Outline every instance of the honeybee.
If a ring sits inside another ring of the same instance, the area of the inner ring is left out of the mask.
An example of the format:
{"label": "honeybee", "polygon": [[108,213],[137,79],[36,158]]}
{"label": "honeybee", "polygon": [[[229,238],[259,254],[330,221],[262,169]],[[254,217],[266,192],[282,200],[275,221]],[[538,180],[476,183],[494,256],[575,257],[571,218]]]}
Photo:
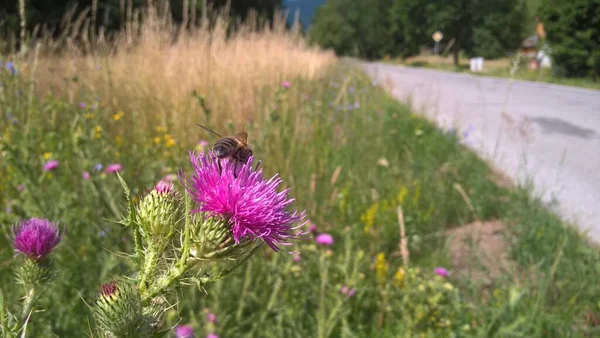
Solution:
{"label": "honeybee", "polygon": [[219,137],[219,138],[212,147],[213,153],[218,159],[219,169],[222,170],[220,161],[226,159],[235,161],[238,164],[245,164],[253,153],[247,142],[248,136],[246,132],[240,132],[231,136],[222,136],[214,131],[202,125],[197,125],[211,133]]}

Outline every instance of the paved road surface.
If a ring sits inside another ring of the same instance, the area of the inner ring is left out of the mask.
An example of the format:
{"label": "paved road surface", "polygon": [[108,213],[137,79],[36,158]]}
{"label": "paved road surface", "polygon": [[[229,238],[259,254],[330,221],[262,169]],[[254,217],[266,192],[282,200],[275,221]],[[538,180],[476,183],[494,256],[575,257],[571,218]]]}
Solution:
{"label": "paved road surface", "polygon": [[415,109],[435,121],[443,128],[454,128],[467,136],[463,142],[515,180],[522,182],[528,178],[533,180],[536,192],[566,220],[575,222],[582,230],[589,230],[589,236],[600,244],[600,91],[596,91],[563,86],[521,81],[514,81],[510,86],[510,80],[374,63],[364,63],[363,67],[371,76],[384,86],[388,86],[395,97],[401,100],[411,99]]}

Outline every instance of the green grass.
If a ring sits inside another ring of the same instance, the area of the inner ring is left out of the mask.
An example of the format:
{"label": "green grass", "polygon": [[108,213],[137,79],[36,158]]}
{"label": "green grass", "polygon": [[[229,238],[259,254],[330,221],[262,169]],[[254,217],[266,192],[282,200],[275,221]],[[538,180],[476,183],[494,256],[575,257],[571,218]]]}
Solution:
{"label": "green grass", "polygon": [[[461,62],[466,62],[467,64],[462,63],[458,66],[445,62],[436,62],[434,58],[426,58],[426,60],[418,60],[399,63],[412,67],[419,67],[439,70],[473,74],[473,75],[497,77],[502,78],[511,78],[519,80],[547,83],[577,87],[596,90],[600,90],[600,82],[589,78],[566,78],[553,75],[551,71],[545,69],[537,71],[528,69],[526,64],[522,66],[512,75],[507,61],[503,62],[508,65],[499,65],[492,60],[486,60],[484,63],[484,70],[481,72],[470,72],[470,68],[467,61],[461,60]],[[399,61],[393,61],[395,64]]]}
{"label": "green grass", "polygon": [[[444,336],[509,337],[594,337],[599,331],[584,322],[584,312],[600,313],[600,252],[548,211],[522,187],[511,191],[493,184],[489,167],[461,145],[456,134],[437,130],[432,124],[412,113],[407,105],[396,101],[357,70],[340,64],[320,81],[293,79],[291,90],[279,90],[277,96],[257,96],[261,108],[246,126],[255,155],[262,159],[267,174],[279,173],[318,231],[332,233],[336,243],[330,248],[318,247],[310,240],[300,242],[292,248],[302,253],[300,262],[294,263],[290,255],[262,250],[235,274],[206,286],[206,293],[193,287],[180,288],[170,301],[177,302],[167,319],[169,326],[177,324],[177,313],[203,336],[210,328],[223,337],[355,337]],[[0,215],[0,224],[6,233],[17,220],[37,215],[62,222],[67,237],[54,254],[60,268],[58,278],[43,298],[28,333],[32,336],[81,337],[88,331],[90,316],[84,301],[92,302],[100,284],[129,270],[114,252],[132,250],[131,234],[115,222],[124,211],[125,201],[116,176],[93,172],[96,163],[122,162],[124,178],[138,197],[157,180],[181,167],[189,169],[187,149],[193,149],[198,140],[185,140],[170,148],[152,143],[153,138],[164,134],[177,135],[178,130],[139,130],[129,113],[116,122],[112,109],[101,101],[97,109],[79,108],[58,97],[39,98],[28,95],[26,80],[3,74],[2,118],[0,122],[0,205],[12,209]],[[511,258],[516,262],[515,270],[496,279],[492,285],[451,275],[447,281],[433,275],[432,268],[443,265],[452,270],[446,247],[445,231],[474,220],[505,220]],[[22,292],[14,282],[12,248],[4,236],[0,245],[0,284],[6,298],[15,304]],[[411,268],[419,268],[422,276],[399,283],[395,276],[402,263],[397,254],[400,240],[396,209],[401,204],[406,226]],[[61,163],[57,171],[45,175],[41,170],[46,152]],[[204,322],[205,307],[219,316],[214,328]],[[356,294],[349,299],[339,293],[343,284],[356,288]],[[457,183],[468,194],[473,210],[457,190]],[[447,328],[438,328],[432,320],[448,319]],[[91,181],[83,181],[80,174],[86,170],[92,173]],[[432,307],[438,311],[416,320]],[[451,294],[443,283],[453,284]],[[198,128],[200,138],[210,138]]]}

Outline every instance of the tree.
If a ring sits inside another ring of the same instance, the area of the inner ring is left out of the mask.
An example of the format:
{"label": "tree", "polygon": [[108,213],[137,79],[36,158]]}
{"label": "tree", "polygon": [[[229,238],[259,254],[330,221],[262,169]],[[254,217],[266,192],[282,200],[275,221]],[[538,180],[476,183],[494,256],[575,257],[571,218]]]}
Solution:
{"label": "tree", "polygon": [[435,11],[431,17],[431,28],[443,31],[445,36],[454,40],[452,51],[455,65],[459,64],[459,52],[464,51],[469,55],[479,55],[490,58],[500,56],[506,52],[519,46],[523,37],[526,8],[521,0],[432,0],[431,3],[435,5]]}
{"label": "tree", "polygon": [[397,41],[391,33],[389,10],[395,0],[330,0],[317,9],[309,34],[311,40],[325,47],[333,48],[339,55],[349,55],[363,57],[369,59],[380,58],[393,52]]}
{"label": "tree", "polygon": [[596,79],[600,74],[600,0],[546,0],[540,7],[540,16],[544,24],[554,64],[560,75],[570,77],[577,77],[590,76]]}

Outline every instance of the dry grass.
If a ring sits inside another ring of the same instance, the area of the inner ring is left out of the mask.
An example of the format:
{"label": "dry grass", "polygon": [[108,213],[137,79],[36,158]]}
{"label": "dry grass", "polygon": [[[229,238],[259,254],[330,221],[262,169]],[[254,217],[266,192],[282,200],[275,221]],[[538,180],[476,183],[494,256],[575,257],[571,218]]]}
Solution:
{"label": "dry grass", "polygon": [[[300,78],[313,79],[322,75],[336,61],[333,54],[308,45],[295,30],[286,30],[284,16],[280,15],[271,27],[261,25],[256,17],[252,17],[235,33],[227,37],[228,22],[225,13],[216,14],[210,24],[201,24],[185,32],[164,16],[152,9],[132,15],[135,19],[128,20],[126,30],[109,40],[101,32],[98,39],[92,43],[87,37],[91,35],[83,17],[74,20],[68,29],[70,36],[60,41],[42,40],[35,82],[41,94],[67,95],[70,103],[76,104],[80,99],[89,102],[97,98],[81,97],[86,93],[94,92],[100,99],[100,104],[109,106],[114,112],[121,111],[135,115],[135,122],[150,127],[161,125],[185,134],[198,122],[220,125],[227,122],[244,125],[249,119],[260,119],[259,113],[262,98],[269,99],[281,81]],[[208,120],[192,94],[195,90],[203,97],[212,114]],[[30,53],[24,67],[34,64],[35,53]],[[73,41],[79,41],[76,48]]]}

